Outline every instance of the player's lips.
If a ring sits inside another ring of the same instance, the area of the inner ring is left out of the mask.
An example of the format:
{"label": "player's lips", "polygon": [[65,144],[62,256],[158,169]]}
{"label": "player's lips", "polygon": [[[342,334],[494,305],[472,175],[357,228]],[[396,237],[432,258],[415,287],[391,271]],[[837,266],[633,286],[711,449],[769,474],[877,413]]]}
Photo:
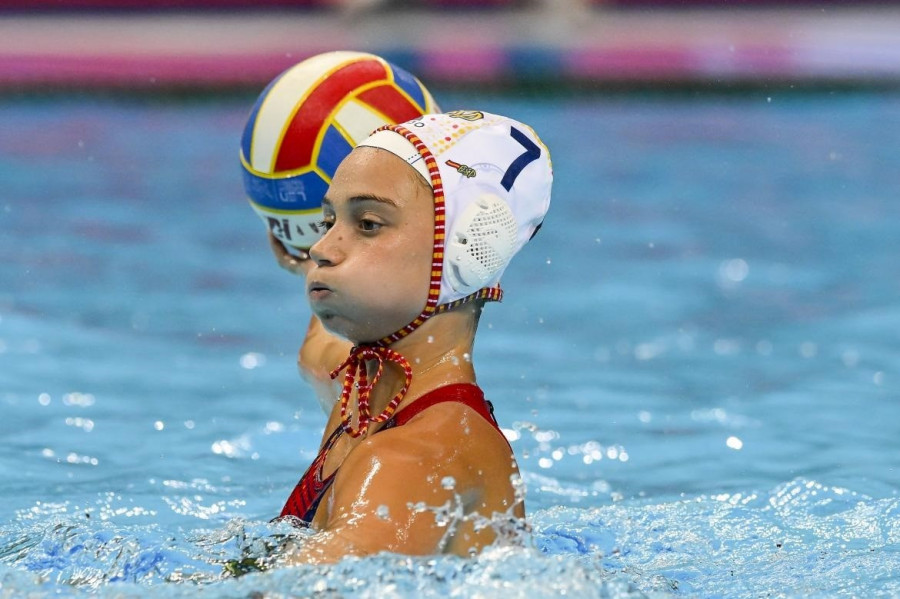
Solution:
{"label": "player's lips", "polygon": [[323,299],[332,293],[332,289],[325,284],[315,281],[308,281],[307,290],[308,297],[312,300],[318,300]]}

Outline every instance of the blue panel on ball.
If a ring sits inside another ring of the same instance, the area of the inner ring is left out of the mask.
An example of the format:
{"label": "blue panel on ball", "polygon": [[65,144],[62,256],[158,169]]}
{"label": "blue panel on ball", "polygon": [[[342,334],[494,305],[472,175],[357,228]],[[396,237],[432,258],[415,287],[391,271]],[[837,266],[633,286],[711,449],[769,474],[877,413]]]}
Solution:
{"label": "blue panel on ball", "polygon": [[328,185],[317,173],[312,172],[292,177],[269,179],[257,176],[242,168],[244,186],[247,194],[256,204],[268,208],[281,211],[301,211],[319,208]]}
{"label": "blue panel on ball", "polygon": [[398,67],[391,65],[394,76],[395,83],[417,103],[422,110],[427,110],[425,97],[422,88],[417,80],[408,72]]}
{"label": "blue panel on ball", "polygon": [[349,154],[353,147],[338,131],[334,126],[329,126],[324,135],[317,160],[317,164],[322,171],[331,179],[341,161]]}

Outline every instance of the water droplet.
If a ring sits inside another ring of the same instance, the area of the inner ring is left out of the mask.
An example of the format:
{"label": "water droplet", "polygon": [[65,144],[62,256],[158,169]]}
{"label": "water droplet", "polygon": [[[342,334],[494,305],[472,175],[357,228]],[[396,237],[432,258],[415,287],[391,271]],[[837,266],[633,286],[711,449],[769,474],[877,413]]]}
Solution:
{"label": "water droplet", "polygon": [[513,429],[502,428],[503,435],[507,438],[507,440],[511,442],[519,440],[521,437],[519,432]]}
{"label": "water droplet", "polygon": [[454,477],[450,476],[445,476],[441,481],[441,485],[443,489],[447,490],[451,490],[455,488],[455,484],[456,482]]}
{"label": "water droplet", "polygon": [[245,369],[251,370],[263,366],[266,360],[265,356],[262,354],[254,352],[249,352],[240,357],[240,365]]}
{"label": "water droplet", "polygon": [[744,281],[747,277],[749,273],[749,266],[747,262],[740,258],[727,260],[722,262],[719,267],[719,277],[720,285],[725,286],[733,286]]}
{"label": "water droplet", "polygon": [[93,395],[86,393],[73,392],[63,395],[63,404],[67,406],[71,406],[88,407],[94,405],[95,399]]}

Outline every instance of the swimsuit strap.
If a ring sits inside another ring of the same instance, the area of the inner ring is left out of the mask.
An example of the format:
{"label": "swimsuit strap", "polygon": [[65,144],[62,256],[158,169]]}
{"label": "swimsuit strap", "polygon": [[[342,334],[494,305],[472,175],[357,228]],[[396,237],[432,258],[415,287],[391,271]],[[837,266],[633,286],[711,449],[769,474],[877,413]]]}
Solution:
{"label": "swimsuit strap", "polygon": [[321,500],[330,486],[336,474],[336,470],[326,478],[322,479],[322,471],[328,453],[344,431],[344,426],[340,423],[323,444],[318,454],[296,485],[284,506],[279,517],[292,516],[296,517],[307,523],[311,521]]}
{"label": "swimsuit strap", "polygon": [[[322,470],[329,451],[347,429],[342,421],[323,444],[317,456],[298,482],[283,508],[279,517],[292,516],[298,518],[307,525],[311,522],[322,499],[333,482],[339,468],[323,479]],[[404,425],[422,412],[435,405],[446,402],[462,403],[476,412],[495,428],[509,446],[508,441],[494,418],[492,404],[484,398],[483,392],[476,384],[460,383],[437,388],[418,398],[402,410],[393,415],[382,428],[375,433]]]}
{"label": "swimsuit strap", "polygon": [[459,383],[440,387],[420,397],[403,409],[395,414],[381,430],[403,425],[428,408],[440,403],[449,402],[461,403],[474,410],[498,431],[507,443],[508,441],[499,426],[493,414],[494,410],[492,404],[484,398],[483,392],[477,385],[468,383]]}

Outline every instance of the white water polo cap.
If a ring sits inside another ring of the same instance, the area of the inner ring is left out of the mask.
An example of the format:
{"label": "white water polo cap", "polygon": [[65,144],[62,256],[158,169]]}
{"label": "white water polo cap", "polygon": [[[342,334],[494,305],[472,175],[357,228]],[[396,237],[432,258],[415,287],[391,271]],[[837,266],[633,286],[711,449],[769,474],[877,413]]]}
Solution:
{"label": "white water polo cap", "polygon": [[402,124],[384,127],[357,145],[386,149],[412,165],[429,182],[434,193],[435,213],[435,267],[427,306],[420,319],[473,298],[500,299],[499,281],[511,259],[538,230],[549,207],[552,181],[552,167],[548,150],[531,127],[509,118],[480,111],[455,111],[447,113],[427,115]]}

